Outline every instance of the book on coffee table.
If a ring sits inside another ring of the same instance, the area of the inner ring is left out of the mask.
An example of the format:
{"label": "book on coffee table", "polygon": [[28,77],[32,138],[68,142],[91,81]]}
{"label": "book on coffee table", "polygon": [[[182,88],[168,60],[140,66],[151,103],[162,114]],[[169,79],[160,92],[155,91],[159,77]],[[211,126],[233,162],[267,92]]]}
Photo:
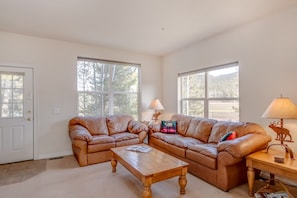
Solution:
{"label": "book on coffee table", "polygon": [[139,152],[146,153],[152,150],[152,148],[146,146],[140,145],[133,145],[128,147],[127,146],[126,150]]}

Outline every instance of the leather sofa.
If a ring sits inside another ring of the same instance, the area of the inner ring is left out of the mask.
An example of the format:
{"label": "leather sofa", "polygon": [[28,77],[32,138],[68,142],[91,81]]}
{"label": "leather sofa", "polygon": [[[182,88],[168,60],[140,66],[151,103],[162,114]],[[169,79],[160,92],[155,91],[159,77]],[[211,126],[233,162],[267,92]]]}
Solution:
{"label": "leather sofa", "polygon": [[[254,123],[218,121],[217,120],[194,117],[178,114],[171,116],[171,120],[177,122],[177,133],[175,134],[162,133],[160,123],[151,123],[149,126],[149,145],[165,152],[189,163],[189,172],[224,191],[228,191],[232,188],[247,182],[247,171],[245,159],[245,156],[256,151],[266,148],[271,139],[259,125]],[[230,131],[235,131],[237,137],[232,140],[221,141],[223,136]]]}
{"label": "leather sofa", "polygon": [[72,147],[73,153],[77,160],[80,166],[84,166],[101,162],[108,161],[111,159],[111,153],[110,148],[112,148],[120,146],[137,144],[142,143],[147,136],[148,130],[146,125],[133,119],[130,115],[113,115],[105,117],[104,116],[94,117],[76,117],[72,118],[69,122],[69,135],[72,142]]}

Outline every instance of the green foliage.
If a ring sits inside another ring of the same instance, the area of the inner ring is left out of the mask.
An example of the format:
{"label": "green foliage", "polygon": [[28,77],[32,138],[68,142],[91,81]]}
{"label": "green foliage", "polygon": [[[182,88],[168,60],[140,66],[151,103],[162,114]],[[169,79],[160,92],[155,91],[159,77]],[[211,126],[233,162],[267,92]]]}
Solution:
{"label": "green foliage", "polygon": [[199,72],[188,75],[185,75],[179,78],[181,85],[181,107],[182,105],[181,113],[194,116],[214,118],[218,119],[237,120],[239,119],[239,105],[238,101],[239,95],[239,77],[238,66],[233,67],[229,67],[225,68]]}
{"label": "green foliage", "polygon": [[79,114],[83,116],[109,115],[116,114],[128,114],[133,116],[134,118],[138,118],[138,104],[139,88],[138,90],[139,67],[132,65],[127,65],[94,61],[78,60],[77,65],[77,76],[79,99]]}

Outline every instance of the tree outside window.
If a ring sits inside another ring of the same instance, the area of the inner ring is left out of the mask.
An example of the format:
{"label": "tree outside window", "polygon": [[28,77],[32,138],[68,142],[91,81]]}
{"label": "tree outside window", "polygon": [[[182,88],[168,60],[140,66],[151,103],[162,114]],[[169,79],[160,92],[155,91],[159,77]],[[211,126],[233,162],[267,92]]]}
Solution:
{"label": "tree outside window", "polygon": [[179,110],[182,114],[215,119],[222,120],[239,121],[239,67],[238,63],[231,63],[233,64],[222,65],[217,67],[213,67],[208,69],[199,70],[181,74],[178,75],[179,93]]}
{"label": "tree outside window", "polygon": [[123,63],[110,61],[98,60],[82,58],[78,58],[77,65],[77,79],[78,101],[78,111],[80,116],[90,116],[122,114],[127,114],[133,116],[137,121],[139,113],[139,92],[140,66],[136,64]]}

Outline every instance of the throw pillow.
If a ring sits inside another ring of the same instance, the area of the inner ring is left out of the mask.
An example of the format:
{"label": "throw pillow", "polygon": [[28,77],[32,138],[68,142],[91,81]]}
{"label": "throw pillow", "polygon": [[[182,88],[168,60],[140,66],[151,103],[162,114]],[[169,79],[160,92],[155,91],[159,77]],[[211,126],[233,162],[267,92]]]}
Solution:
{"label": "throw pillow", "polygon": [[222,142],[228,140],[232,140],[236,138],[237,136],[236,132],[234,131],[230,131],[226,133],[220,140],[220,142]]}
{"label": "throw pillow", "polygon": [[161,132],[164,133],[168,133],[175,134],[177,131],[177,122],[175,121],[161,121]]}

